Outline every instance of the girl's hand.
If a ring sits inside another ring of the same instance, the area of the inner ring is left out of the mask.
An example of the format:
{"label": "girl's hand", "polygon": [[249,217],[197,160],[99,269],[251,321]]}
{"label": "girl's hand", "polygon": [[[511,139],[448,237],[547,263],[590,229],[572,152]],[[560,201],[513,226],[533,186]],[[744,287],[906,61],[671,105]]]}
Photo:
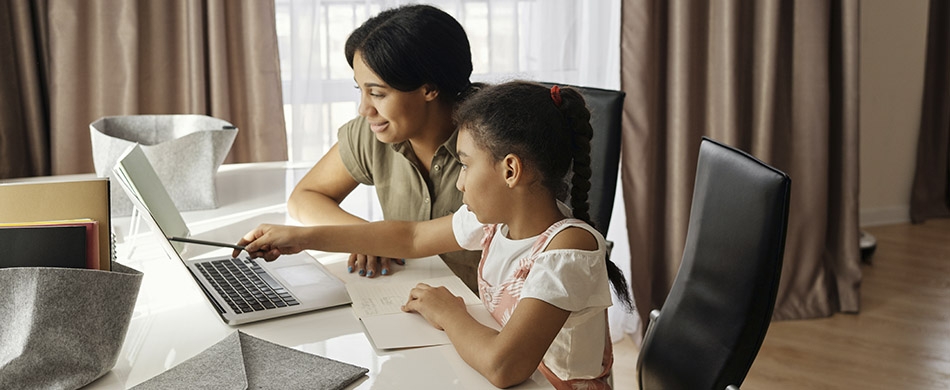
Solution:
{"label": "girl's hand", "polygon": [[443,286],[435,287],[421,283],[410,291],[410,297],[406,304],[402,306],[402,310],[406,312],[416,312],[423,316],[427,321],[437,329],[444,330],[443,324],[445,324],[444,319],[451,318],[467,314],[463,298],[453,295],[448,289]]}
{"label": "girl's hand", "polygon": [[405,259],[397,259],[360,254],[352,254],[349,257],[347,270],[350,274],[355,271],[360,275],[372,278],[379,275],[392,275],[391,264],[405,265]]}
{"label": "girl's hand", "polygon": [[[262,224],[241,238],[237,244],[245,247],[245,249],[252,258],[261,257],[268,261],[272,261],[284,254],[294,254],[306,249],[304,243],[306,237],[301,227],[278,225]],[[231,257],[236,257],[240,254],[240,250],[234,250]]]}

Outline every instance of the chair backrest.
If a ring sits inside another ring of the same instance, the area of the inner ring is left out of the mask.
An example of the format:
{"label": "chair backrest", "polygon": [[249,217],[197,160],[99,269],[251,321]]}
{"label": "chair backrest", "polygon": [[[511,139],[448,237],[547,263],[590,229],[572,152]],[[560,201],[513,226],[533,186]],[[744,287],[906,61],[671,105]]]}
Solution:
{"label": "chair backrest", "polygon": [[[584,97],[591,114],[591,124],[593,131],[593,136],[591,142],[591,188],[589,192],[590,213],[591,219],[598,231],[606,237],[614,203],[621,148],[621,133],[623,101],[626,93],[620,91],[560,84],[556,84],[562,87],[566,86],[578,90]],[[544,82],[540,84],[550,87],[553,83]]]}
{"label": "chair backrest", "polygon": [[638,379],[641,389],[724,389],[730,385],[741,385],[763,341],[771,319],[781,272],[789,208],[790,180],[787,175],[747,154],[704,137],[701,143],[685,248],[681,264],[667,299],[656,317],[651,320],[639,354]]}

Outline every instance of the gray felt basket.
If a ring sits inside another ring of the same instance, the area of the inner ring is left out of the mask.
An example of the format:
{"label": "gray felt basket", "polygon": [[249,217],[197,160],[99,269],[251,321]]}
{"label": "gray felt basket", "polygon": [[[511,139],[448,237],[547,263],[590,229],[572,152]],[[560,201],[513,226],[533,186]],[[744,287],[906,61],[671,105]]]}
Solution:
{"label": "gray felt basket", "polygon": [[[89,125],[91,137],[94,164],[97,175],[101,177],[109,176],[114,180],[112,169],[120,155],[132,145],[138,142],[175,204],[180,211],[212,209],[218,207],[214,182],[215,173],[226,157],[237,134],[237,128],[227,121],[203,115],[133,115],[105,117],[99,119]],[[111,187],[112,216],[128,216],[132,211],[131,201],[118,185]]]}
{"label": "gray felt basket", "polygon": [[113,262],[111,271],[40,267],[0,269],[0,282],[3,292],[0,298],[0,389],[75,389],[86,385],[110,371],[116,363],[131,319],[143,274],[132,269]]}

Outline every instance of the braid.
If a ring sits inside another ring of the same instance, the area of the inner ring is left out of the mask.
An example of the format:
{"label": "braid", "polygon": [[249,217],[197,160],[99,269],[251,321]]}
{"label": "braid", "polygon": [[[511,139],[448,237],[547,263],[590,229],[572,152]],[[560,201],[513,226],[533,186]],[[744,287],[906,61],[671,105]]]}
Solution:
{"label": "braid", "polygon": [[574,217],[582,220],[594,227],[589,214],[590,209],[589,198],[589,193],[591,186],[590,179],[592,174],[590,153],[593,131],[590,125],[590,114],[586,107],[575,108],[577,105],[568,105],[567,109],[572,109],[573,113],[568,116],[573,131],[572,144],[573,158],[571,184],[571,205]]}
{"label": "braid", "polygon": [[[571,180],[571,206],[574,217],[594,226],[590,218],[589,191],[591,187],[590,179],[592,175],[590,152],[593,130],[590,124],[590,112],[583,103],[583,98],[575,90],[566,88],[561,90],[563,95],[568,98],[563,100],[564,104],[561,107],[569,123],[569,127],[573,132],[572,142],[573,160],[573,172]],[[610,260],[608,250],[606,262],[608,277],[618,298],[628,312],[634,307],[625,277],[617,265]]]}
{"label": "braid", "polygon": [[[490,152],[496,162],[510,152],[522,157],[528,166],[532,166],[540,172],[542,185],[553,195],[561,199],[561,195],[566,195],[566,177],[571,173],[570,200],[573,217],[593,226],[590,216],[589,192],[591,188],[591,142],[593,130],[590,124],[591,115],[580,92],[573,88],[550,89],[534,83],[516,81],[484,89],[465,98],[455,114],[456,123],[471,133],[476,143]],[[621,270],[610,260],[608,251],[606,262],[607,274],[614,291],[628,312],[634,307],[626,280]]]}

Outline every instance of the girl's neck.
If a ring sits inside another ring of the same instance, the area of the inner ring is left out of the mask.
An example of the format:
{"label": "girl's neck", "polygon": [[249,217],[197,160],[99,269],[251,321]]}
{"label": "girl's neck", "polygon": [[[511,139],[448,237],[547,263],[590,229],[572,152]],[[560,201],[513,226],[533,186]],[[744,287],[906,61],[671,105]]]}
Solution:
{"label": "girl's neck", "polygon": [[565,218],[561,211],[558,207],[556,199],[550,198],[540,201],[535,197],[531,197],[535,199],[528,199],[517,207],[512,207],[512,210],[518,210],[507,223],[508,227],[508,239],[517,240],[533,237],[539,235],[549,228],[553,224]]}

